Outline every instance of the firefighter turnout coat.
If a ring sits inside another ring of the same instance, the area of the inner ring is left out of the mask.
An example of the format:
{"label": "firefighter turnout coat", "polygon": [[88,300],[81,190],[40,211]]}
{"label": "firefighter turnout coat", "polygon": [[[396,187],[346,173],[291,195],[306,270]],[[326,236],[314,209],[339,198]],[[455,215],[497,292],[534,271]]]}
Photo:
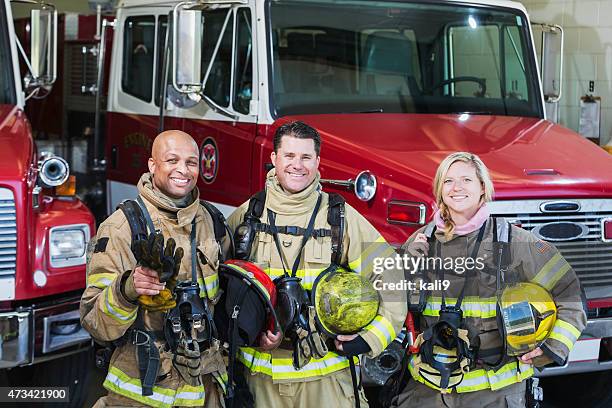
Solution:
{"label": "firefighter turnout coat", "polygon": [[[371,280],[378,279],[383,282],[400,281],[403,277],[403,271],[392,269],[376,275],[372,272],[375,258],[394,257],[395,251],[366,219],[349,205],[345,204],[345,222],[342,259],[341,264],[349,267],[352,271],[362,274]],[[310,381],[347,368],[349,363],[347,358],[330,351],[321,359],[313,359],[300,370],[295,370],[292,364],[292,351],[284,348],[278,348],[269,352],[256,348],[244,347],[239,350],[238,360],[252,372],[270,376],[274,383]],[[299,193],[291,194],[284,191],[277,180],[274,168],[267,174],[266,187],[266,200],[261,222],[267,222],[267,209],[271,209],[276,215],[275,225],[307,227],[318,198],[322,196],[321,204],[315,219],[314,229],[329,229],[331,224],[327,223],[329,195],[321,190],[318,176],[311,185]],[[400,330],[406,315],[407,306],[404,292],[381,291],[381,300],[377,317],[359,333],[371,349],[368,355],[375,356],[384,350]],[[332,255],[332,238],[328,236],[310,237],[304,248],[296,276],[301,278],[301,284],[307,290],[311,290],[318,275],[330,266]],[[283,265],[272,235],[259,231],[254,240],[249,260],[259,265],[274,279],[284,275]],[[289,274],[300,247],[302,237],[278,233]],[[249,205],[247,201],[229,217],[228,221],[233,231],[243,220]]]}
{"label": "firefighter turnout coat", "polygon": [[[101,224],[95,239],[91,244],[90,258],[87,267],[87,286],[81,301],[81,323],[97,341],[109,342],[118,341],[135,322],[140,307],[126,298],[136,299],[137,295],[129,275],[137,263],[130,248],[131,240],[131,230],[123,212],[118,210]],[[201,297],[208,293],[210,308],[217,297],[218,289],[218,277],[217,273],[219,248],[214,236],[212,219],[207,211],[200,206],[197,187],[193,192],[194,202],[183,209],[176,208],[153,191],[150,173],[145,173],[137,186],[156,229],[163,233],[165,240],[171,237],[175,239],[177,246],[183,248],[185,255],[182,260],[177,281],[192,280],[190,234],[194,217],[196,221],[197,269]],[[142,396],[142,391],[136,354],[136,346],[129,341],[114,350],[107,375],[103,385],[108,391],[153,407],[192,406],[204,406],[206,397],[204,386],[190,386],[184,382],[172,364],[173,355],[164,349],[165,343],[163,337],[157,336],[156,344],[160,353],[160,366],[152,396]],[[202,351],[201,364],[202,374],[214,376],[218,383],[224,388],[225,365],[217,346]],[[159,333],[163,329],[164,313],[142,310],[145,329]],[[209,378],[205,378],[203,384],[212,384]],[[124,280],[124,294],[120,289]],[[219,399],[217,389],[213,394]]]}
{"label": "firefighter turnout coat", "polygon": [[[554,362],[563,365],[586,324],[586,316],[582,305],[580,285],[575,273],[569,264],[552,244],[541,240],[526,230],[508,224],[502,219],[497,220],[496,227],[490,217],[486,223],[484,235],[477,256],[484,265],[484,269],[475,267],[470,271],[457,267],[461,263],[455,263],[455,270],[445,270],[444,279],[450,283],[445,295],[447,305],[454,305],[466,280],[465,297],[461,306],[471,340],[476,335],[480,340],[480,357],[475,369],[471,370],[455,388],[455,392],[462,393],[489,389],[494,391],[529,378],[534,374],[533,366],[521,362],[515,357],[505,356],[504,364],[491,366],[502,355],[503,345],[496,314],[497,286],[498,244],[494,244],[494,227],[500,234],[502,226],[510,229],[509,262],[504,281],[508,283],[531,282],[538,284],[550,292],[557,307],[557,319],[550,335],[541,346],[544,354],[534,359],[534,365],[541,366]],[[450,239],[445,238],[444,231],[437,229],[429,246],[436,246],[436,241],[440,242],[441,253],[434,254],[444,261],[450,259],[463,259],[470,257],[477,240],[478,230],[464,236],[453,235]],[[441,303],[441,289],[426,292],[426,302],[419,321],[421,331],[433,326],[438,320]],[[436,388],[424,380],[415,369],[415,355],[409,361],[410,374],[418,381]],[[433,282],[439,279],[439,274],[428,270],[426,280]],[[414,233],[404,245],[404,249],[415,239],[418,233],[424,233],[425,226]]]}

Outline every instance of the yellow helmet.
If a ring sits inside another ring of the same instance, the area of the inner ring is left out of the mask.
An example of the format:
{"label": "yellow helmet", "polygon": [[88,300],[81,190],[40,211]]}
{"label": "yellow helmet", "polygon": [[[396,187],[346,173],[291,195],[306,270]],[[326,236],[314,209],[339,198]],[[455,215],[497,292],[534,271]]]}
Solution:
{"label": "yellow helmet", "polygon": [[320,329],[329,335],[334,336],[340,334],[355,334],[372,321],[377,315],[380,301],[379,294],[374,288],[372,283],[358,273],[352,272],[334,265],[319,275],[313,287],[313,296],[316,315],[315,319]]}
{"label": "yellow helmet", "polygon": [[506,354],[512,356],[519,356],[539,347],[548,336],[552,330],[556,320],[557,310],[555,303],[548,291],[542,287],[533,283],[524,282],[507,286],[501,293],[498,298],[500,326],[502,337],[506,345]]}

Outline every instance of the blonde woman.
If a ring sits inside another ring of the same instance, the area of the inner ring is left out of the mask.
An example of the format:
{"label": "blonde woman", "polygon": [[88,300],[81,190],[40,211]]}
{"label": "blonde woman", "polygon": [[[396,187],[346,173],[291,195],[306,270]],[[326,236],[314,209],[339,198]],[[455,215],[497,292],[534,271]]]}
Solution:
{"label": "blonde woman", "polygon": [[[471,153],[457,152],[446,157],[438,167],[433,186],[438,209],[431,224],[413,233],[403,247],[411,256],[424,258],[429,261],[418,276],[447,289],[425,292],[416,318],[420,331],[433,337],[421,336],[420,352],[410,355],[408,366],[411,378],[403,391],[393,399],[393,406],[400,407],[512,408],[526,406],[526,380],[534,374],[533,367],[554,363],[563,364],[586,323],[586,317],[582,307],[579,283],[573,270],[553,246],[522,229],[491,217],[487,205],[494,193],[493,184],[486,167],[479,157]],[[554,300],[557,310],[557,320],[551,320],[552,334],[536,348],[516,357],[508,355],[498,327],[496,297],[502,282],[533,282],[546,289]],[[509,242],[502,255],[498,256],[499,242]],[[499,239],[500,233],[509,238]],[[440,259],[439,264],[430,260]],[[427,359],[432,365],[423,364]]]}

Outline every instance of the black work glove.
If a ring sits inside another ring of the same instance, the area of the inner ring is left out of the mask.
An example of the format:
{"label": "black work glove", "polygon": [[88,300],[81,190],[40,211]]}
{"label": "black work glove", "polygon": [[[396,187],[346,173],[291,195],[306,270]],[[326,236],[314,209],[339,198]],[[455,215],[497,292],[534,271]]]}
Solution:
{"label": "black work glove", "polygon": [[176,280],[184,252],[181,247],[177,247],[174,239],[170,237],[164,247],[164,238],[161,232],[156,232],[151,234],[145,239],[141,239],[135,240],[132,244],[132,250],[139,265],[152,269],[158,272],[160,282],[164,283],[172,280]]}
{"label": "black work glove", "polygon": [[342,342],[342,347],[343,351],[340,353],[346,356],[355,356],[367,353],[371,350],[370,346],[368,344],[361,336],[357,336],[355,339],[346,342]]}
{"label": "black work glove", "polygon": [[140,295],[137,302],[146,309],[150,311],[164,311],[169,310],[175,307],[176,303],[174,291],[176,284],[181,262],[184,252],[181,247],[176,247],[175,239],[169,238],[165,247],[163,235],[159,232],[149,234],[148,238],[135,240],[132,244],[132,250],[139,265],[156,271],[160,282],[166,283],[166,287],[156,295]]}

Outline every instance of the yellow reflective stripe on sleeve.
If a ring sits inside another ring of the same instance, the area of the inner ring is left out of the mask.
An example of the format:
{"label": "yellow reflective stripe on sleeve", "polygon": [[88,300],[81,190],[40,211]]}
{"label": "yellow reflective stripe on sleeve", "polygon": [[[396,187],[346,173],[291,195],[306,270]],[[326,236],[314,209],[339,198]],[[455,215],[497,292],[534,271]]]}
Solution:
{"label": "yellow reflective stripe on sleeve", "polygon": [[271,354],[267,353],[259,352],[252,348],[242,347],[239,351],[237,358],[244,365],[252,372],[265,374],[272,377],[273,381],[280,380],[298,380],[308,378],[323,376],[343,369],[348,367],[349,363],[348,359],[332,352],[328,353],[323,359],[313,359],[300,370],[295,370],[292,363],[292,359],[288,358],[272,358]]}
{"label": "yellow reflective stripe on sleeve", "polygon": [[109,286],[104,289],[105,292],[102,305],[102,311],[122,324],[126,324],[131,323],[136,319],[138,308],[136,307],[132,310],[125,310],[121,308],[117,305],[113,296],[113,288]]}
{"label": "yellow reflective stripe on sleeve", "polygon": [[580,331],[570,324],[562,320],[558,319],[553,327],[553,329],[549,336],[549,338],[559,341],[567,347],[570,352],[573,348],[575,343],[580,336]]}
{"label": "yellow reflective stripe on sleeve", "polygon": [[158,408],[169,408],[176,405],[185,406],[202,406],[205,401],[205,392],[203,386],[195,387],[184,385],[175,390],[167,389],[153,385],[153,395],[149,396],[142,396],[142,392],[141,383],[139,379],[132,378],[114,366],[111,366],[104,382],[103,386],[108,390],[147,405]]}
{"label": "yellow reflective stripe on sleeve", "polygon": [[[497,301],[495,297],[486,298],[482,298],[475,296],[466,296],[461,305],[464,317],[483,318],[491,318],[496,316],[496,309]],[[427,299],[423,315],[430,316],[439,316],[439,312],[441,308],[441,297],[436,297],[430,296]],[[458,299],[455,298],[446,298],[446,305],[454,305]]]}
{"label": "yellow reflective stripe on sleeve", "polygon": [[562,257],[560,253],[556,253],[541,269],[538,273],[532,280],[534,282],[549,290],[551,290],[570,268],[569,263]]}
{"label": "yellow reflective stripe on sleeve", "polygon": [[103,289],[108,286],[110,286],[113,281],[118,274],[112,273],[97,273],[88,276],[87,281],[87,287],[95,287],[99,289]]}
{"label": "yellow reflective stripe on sleeve", "polygon": [[396,333],[390,321],[381,315],[377,315],[371,323],[366,326],[363,330],[373,333],[382,345],[382,349],[385,349],[390,342],[396,337]]}
{"label": "yellow reflective stripe on sleeve", "polygon": [[[512,361],[507,363],[497,371],[481,369],[471,371],[465,374],[463,379],[455,388],[458,393],[472,392],[486,389],[497,390],[515,383],[518,383],[534,375],[533,366],[516,361]],[[408,366],[411,376],[416,380],[432,388],[445,393],[451,392],[451,390],[443,390],[430,384],[421,377],[416,368],[414,362],[414,357],[411,357]]]}
{"label": "yellow reflective stripe on sleeve", "polygon": [[558,327],[566,330],[571,334],[575,341],[580,337],[581,333],[578,329],[569,323],[564,321],[560,319],[557,319],[555,323],[555,327],[552,331]]}
{"label": "yellow reflective stripe on sleeve", "polygon": [[385,258],[394,256],[395,252],[394,248],[387,243],[381,236],[376,241],[367,246],[357,259],[353,260],[349,260],[349,268],[354,271],[361,273],[365,270],[373,270],[373,266],[375,258]]}
{"label": "yellow reflective stripe on sleeve", "polygon": [[[219,283],[218,274],[215,274],[207,276],[202,279],[200,276],[198,279],[198,284],[200,288],[200,297],[205,297],[207,292],[209,299],[214,299],[218,293]],[[204,286],[204,281],[206,285]]]}

